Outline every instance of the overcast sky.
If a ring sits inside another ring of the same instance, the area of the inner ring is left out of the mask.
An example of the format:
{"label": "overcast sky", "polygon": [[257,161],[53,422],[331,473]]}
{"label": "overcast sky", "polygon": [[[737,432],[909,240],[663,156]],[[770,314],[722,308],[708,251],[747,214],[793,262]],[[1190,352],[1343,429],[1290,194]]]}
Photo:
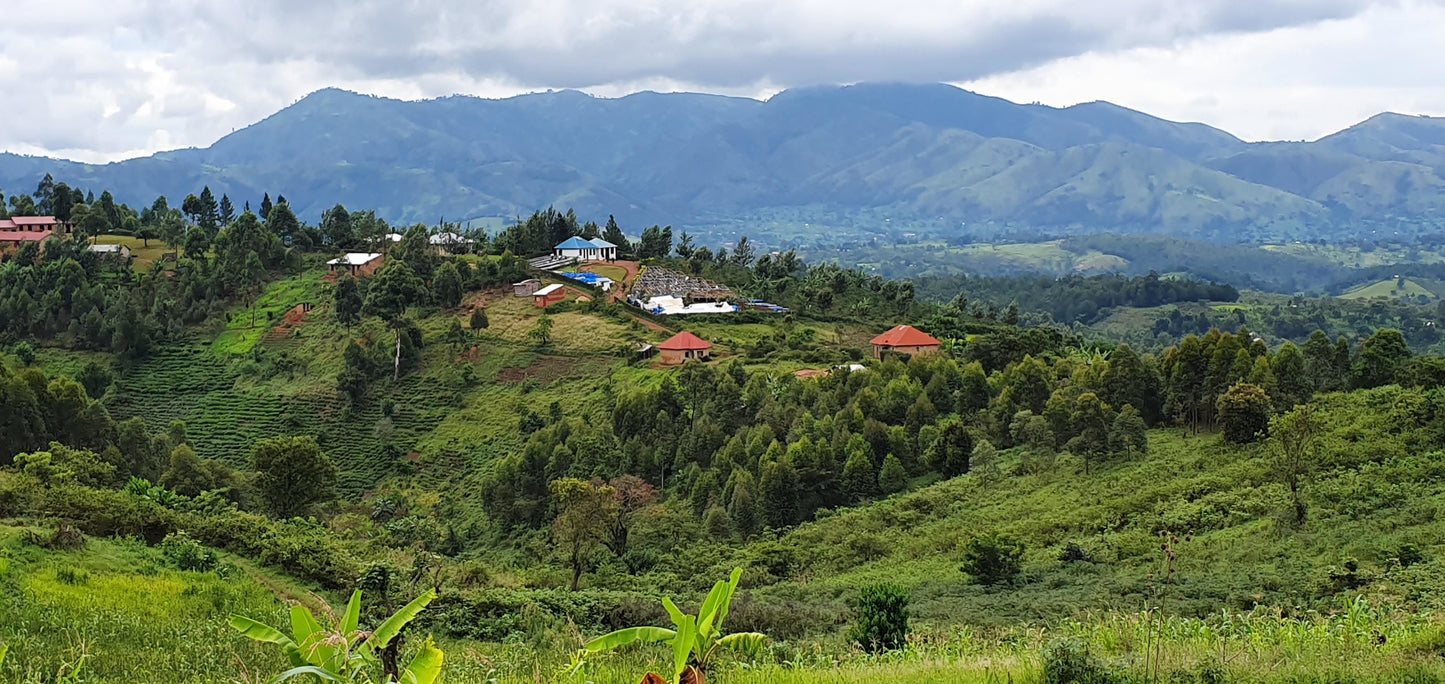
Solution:
{"label": "overcast sky", "polygon": [[867,81],[944,81],[1018,101],[1065,105],[1101,98],[1168,118],[1208,122],[1248,139],[1313,139],[1383,111],[1445,115],[1445,0],[481,0],[249,0],[18,0],[0,24],[0,89],[7,102],[0,123],[0,150],[104,162],[184,146],[204,146],[327,85],[410,100],[459,93],[496,97],[551,88],[577,88],[608,97],[641,90],[693,90],[764,98],[788,86]]}

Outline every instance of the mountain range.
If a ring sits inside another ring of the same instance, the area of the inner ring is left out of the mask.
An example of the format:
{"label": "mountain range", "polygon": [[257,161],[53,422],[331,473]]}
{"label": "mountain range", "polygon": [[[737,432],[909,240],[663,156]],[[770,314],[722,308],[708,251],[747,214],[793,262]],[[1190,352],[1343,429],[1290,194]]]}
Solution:
{"label": "mountain range", "polygon": [[786,90],[765,101],[712,95],[640,93],[610,100],[566,90],[492,100],[463,96],[405,102],[326,88],[203,149],[182,149],[104,165],[0,154],[0,189],[28,192],[46,172],[76,187],[113,190],[118,200],[141,206],[161,194],[177,199],[204,186],[256,204],[263,193],[284,194],[303,218],[314,221],[333,204],[375,211],[395,223],[513,217],[547,206],[572,207],[586,219],[614,214],[629,230],[650,222],[701,227],[744,223],[779,214],[839,229],[884,215],[899,223],[928,222],[954,231],[981,224],[1048,232],[1148,232],[1217,240],[1333,237],[1385,228],[1421,232],[1445,226],[1445,119],[1384,113],[1313,142],[1250,143],[1205,124],[1172,122],[1102,101],[1058,108],[985,96],[948,85],[863,84]]}

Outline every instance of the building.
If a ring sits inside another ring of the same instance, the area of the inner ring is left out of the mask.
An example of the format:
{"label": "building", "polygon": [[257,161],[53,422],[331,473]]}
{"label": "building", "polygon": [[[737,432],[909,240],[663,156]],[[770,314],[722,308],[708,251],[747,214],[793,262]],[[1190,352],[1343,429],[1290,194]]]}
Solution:
{"label": "building", "polygon": [[326,262],[330,273],[333,277],[343,271],[347,272],[354,276],[363,276],[372,275],[382,264],[384,259],[381,253],[347,253],[340,257]]}
{"label": "building", "polygon": [[91,252],[95,253],[103,257],[115,257],[123,260],[131,257],[131,251],[127,246],[118,244],[90,244],[87,249]]}
{"label": "building", "polygon": [[941,351],[942,343],[937,339],[917,329],[907,325],[900,325],[871,340],[875,358],[880,358],[884,352],[890,352],[913,355],[919,355],[937,353]]}
{"label": "building", "polygon": [[7,219],[0,219],[0,251],[9,252],[17,249],[23,244],[32,242],[40,244],[53,235],[68,236],[73,230],[73,225],[51,216],[18,216]]}
{"label": "building", "polygon": [[589,240],[579,237],[573,237],[554,247],[554,256],[558,258],[569,258],[583,261],[616,260],[617,256],[617,246],[599,238]]}
{"label": "building", "polygon": [[689,332],[683,331],[658,346],[662,362],[666,365],[679,365],[690,359],[705,360],[709,358],[712,345]]}
{"label": "building", "polygon": [[532,294],[534,306],[538,308],[545,308],[550,305],[564,301],[566,298],[566,291],[564,286],[560,284],[551,284],[537,290]]}
{"label": "building", "polygon": [[513,284],[514,296],[519,297],[526,297],[531,296],[541,288],[541,281],[537,279],[528,279]]}
{"label": "building", "polygon": [[471,251],[474,240],[452,232],[441,232],[429,236],[429,252],[435,256],[442,256],[467,253]]}

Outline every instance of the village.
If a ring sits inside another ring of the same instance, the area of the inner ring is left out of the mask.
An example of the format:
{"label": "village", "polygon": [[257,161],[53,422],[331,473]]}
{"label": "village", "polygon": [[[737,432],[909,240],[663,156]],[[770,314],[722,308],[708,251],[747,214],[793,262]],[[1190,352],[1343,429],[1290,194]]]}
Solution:
{"label": "village", "polygon": [[[712,314],[728,315],[744,311],[786,315],[789,309],[760,300],[744,298],[727,286],[661,266],[649,265],[619,258],[618,246],[604,240],[574,236],[556,245],[551,253],[527,260],[538,275],[511,284],[511,296],[530,299],[533,307],[544,310],[566,301],[589,301],[598,296],[624,303],[639,312],[660,317],[681,317]],[[706,361],[712,358],[714,343],[684,329],[657,345],[640,344],[638,355],[656,357],[661,366],[676,366],[691,360]],[[888,354],[923,355],[941,353],[943,342],[909,325],[899,325],[870,340],[875,360]],[[357,278],[375,273],[385,262],[386,252],[352,252],[327,261],[331,276],[345,272]],[[467,250],[471,241],[449,232],[430,236],[434,255],[449,255]],[[862,368],[855,363],[839,367],[855,371]],[[400,234],[386,236],[391,243],[400,242]],[[800,371],[804,376],[815,371]]]}

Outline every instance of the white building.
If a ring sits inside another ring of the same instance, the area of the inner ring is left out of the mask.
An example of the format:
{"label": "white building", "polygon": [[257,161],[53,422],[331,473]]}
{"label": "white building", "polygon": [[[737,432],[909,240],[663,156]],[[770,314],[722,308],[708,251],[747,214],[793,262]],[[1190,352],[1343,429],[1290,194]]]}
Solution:
{"label": "white building", "polygon": [[589,240],[579,237],[573,237],[554,247],[554,255],[561,258],[570,258],[585,261],[609,261],[617,259],[617,246],[599,238]]}

